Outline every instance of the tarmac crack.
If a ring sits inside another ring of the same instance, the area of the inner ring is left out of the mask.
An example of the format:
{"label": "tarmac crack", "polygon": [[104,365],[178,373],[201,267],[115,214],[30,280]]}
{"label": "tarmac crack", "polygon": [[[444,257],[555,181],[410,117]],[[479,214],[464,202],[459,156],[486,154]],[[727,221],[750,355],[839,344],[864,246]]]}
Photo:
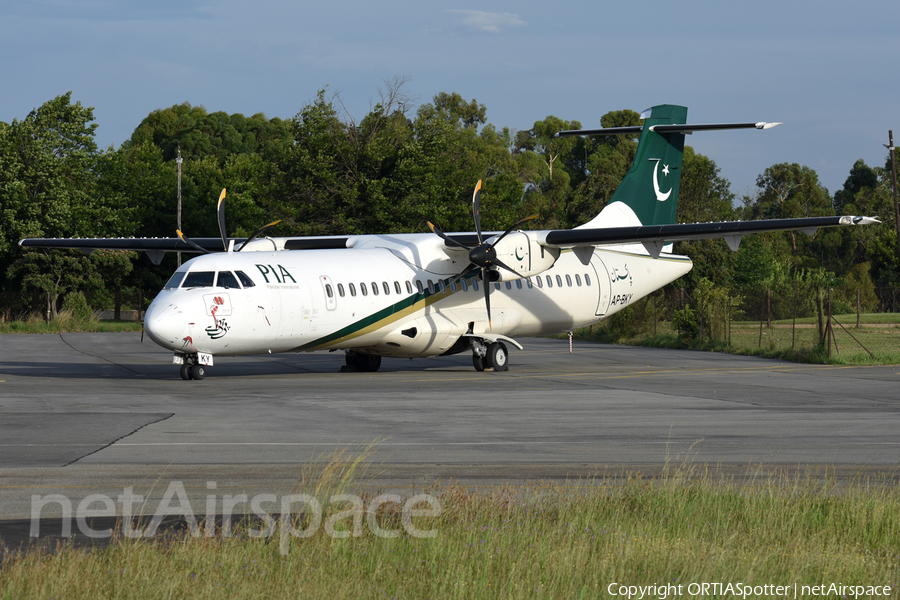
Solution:
{"label": "tarmac crack", "polygon": [[141,376],[142,374],[130,368],[110,360],[102,356],[83,351],[75,347],[64,338],[61,332],[59,336],[64,343],[73,350],[84,355],[99,359],[117,367],[124,369],[137,376]]}
{"label": "tarmac crack", "polygon": [[146,423],[145,423],[130,432],[125,434],[98,448],[63,465],[63,467],[67,467],[83,459],[100,452],[133,435],[147,426],[160,423],[172,417],[176,413],[170,413],[160,418]]}

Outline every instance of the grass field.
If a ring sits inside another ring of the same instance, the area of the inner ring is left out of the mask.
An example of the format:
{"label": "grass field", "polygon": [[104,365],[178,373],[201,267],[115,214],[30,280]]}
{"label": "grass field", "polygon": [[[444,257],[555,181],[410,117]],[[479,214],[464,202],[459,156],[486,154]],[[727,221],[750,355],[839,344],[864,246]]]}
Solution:
{"label": "grass field", "polygon": [[12,320],[0,320],[0,334],[9,333],[31,333],[35,334],[77,332],[107,332],[138,331],[142,329],[143,323],[135,321],[108,321],[98,319],[94,316],[80,319],[73,316],[71,312],[61,311],[56,319],[52,320],[48,324],[42,316],[35,314]]}
{"label": "grass field", "polygon": [[707,334],[702,342],[696,340],[689,342],[679,338],[671,323],[663,321],[657,322],[650,332],[626,338],[611,339],[609,330],[604,327],[605,323],[576,331],[576,336],[585,341],[615,342],[633,345],[667,348],[684,348],[768,357],[793,361],[841,364],[900,364],[900,314],[890,313],[861,314],[860,328],[856,328],[857,314],[835,315],[832,327],[833,335],[830,357],[826,346],[819,346],[815,317],[797,319],[796,327],[791,319],[773,321],[771,330],[765,323],[761,330],[759,321],[733,321],[730,327],[730,344],[724,340],[724,327],[718,327],[717,340],[710,341]]}
{"label": "grass field", "polygon": [[[889,585],[894,599],[900,582],[900,494],[892,479],[840,483],[822,473],[795,476],[764,474],[743,483],[716,479],[700,467],[676,471],[648,480],[640,477],[602,478],[558,484],[540,483],[477,492],[453,485],[427,490],[441,500],[440,516],[414,517],[417,528],[437,530],[434,538],[399,537],[391,539],[376,536],[366,527],[360,536],[336,539],[320,531],[305,539],[291,539],[287,548],[272,540],[248,539],[246,526],[227,539],[217,530],[212,537],[182,535],[155,540],[120,540],[105,548],[88,551],[62,547],[53,552],[34,551],[9,557],[0,568],[0,598],[594,598],[610,596],[609,586],[683,585],[680,596],[689,596],[689,585],[714,582],[749,585]],[[386,530],[399,527],[400,515],[382,510],[377,519]]]}

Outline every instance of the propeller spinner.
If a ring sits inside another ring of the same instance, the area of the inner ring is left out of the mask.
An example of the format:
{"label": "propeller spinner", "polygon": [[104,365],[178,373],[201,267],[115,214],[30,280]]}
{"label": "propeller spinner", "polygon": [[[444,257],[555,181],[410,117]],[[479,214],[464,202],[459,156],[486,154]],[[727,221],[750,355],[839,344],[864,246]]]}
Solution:
{"label": "propeller spinner", "polygon": [[454,283],[461,278],[464,274],[473,268],[480,268],[484,291],[485,303],[489,326],[492,330],[490,302],[491,273],[496,271],[497,267],[502,268],[514,274],[519,275],[516,271],[498,259],[495,246],[505,237],[520,225],[530,220],[537,218],[537,214],[521,219],[515,223],[491,243],[487,242],[482,235],[480,215],[480,196],[482,180],[479,180],[473,194],[473,214],[476,230],[478,245],[471,249],[447,235],[432,223],[428,222],[429,226],[434,233],[449,244],[469,251],[468,257],[470,264],[450,282]]}

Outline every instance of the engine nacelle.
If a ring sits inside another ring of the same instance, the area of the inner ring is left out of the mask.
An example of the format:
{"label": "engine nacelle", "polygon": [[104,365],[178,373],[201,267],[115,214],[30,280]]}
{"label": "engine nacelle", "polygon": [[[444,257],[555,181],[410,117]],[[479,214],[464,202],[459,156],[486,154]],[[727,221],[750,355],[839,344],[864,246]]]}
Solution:
{"label": "engine nacelle", "polygon": [[537,236],[531,232],[520,232],[511,233],[502,239],[495,247],[497,258],[516,272],[518,276],[502,268],[497,268],[496,273],[500,275],[498,281],[509,281],[532,276],[543,272],[551,268],[560,255],[561,250],[557,248],[546,248],[537,243]]}

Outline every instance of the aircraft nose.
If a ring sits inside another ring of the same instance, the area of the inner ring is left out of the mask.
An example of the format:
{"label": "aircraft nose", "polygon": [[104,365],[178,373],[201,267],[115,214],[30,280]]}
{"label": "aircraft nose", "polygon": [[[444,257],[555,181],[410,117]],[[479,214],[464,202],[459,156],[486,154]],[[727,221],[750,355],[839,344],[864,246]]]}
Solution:
{"label": "aircraft nose", "polygon": [[183,339],[187,325],[185,316],[180,308],[174,303],[159,303],[153,302],[145,314],[144,328],[151,340],[164,347],[177,350],[183,346]]}

